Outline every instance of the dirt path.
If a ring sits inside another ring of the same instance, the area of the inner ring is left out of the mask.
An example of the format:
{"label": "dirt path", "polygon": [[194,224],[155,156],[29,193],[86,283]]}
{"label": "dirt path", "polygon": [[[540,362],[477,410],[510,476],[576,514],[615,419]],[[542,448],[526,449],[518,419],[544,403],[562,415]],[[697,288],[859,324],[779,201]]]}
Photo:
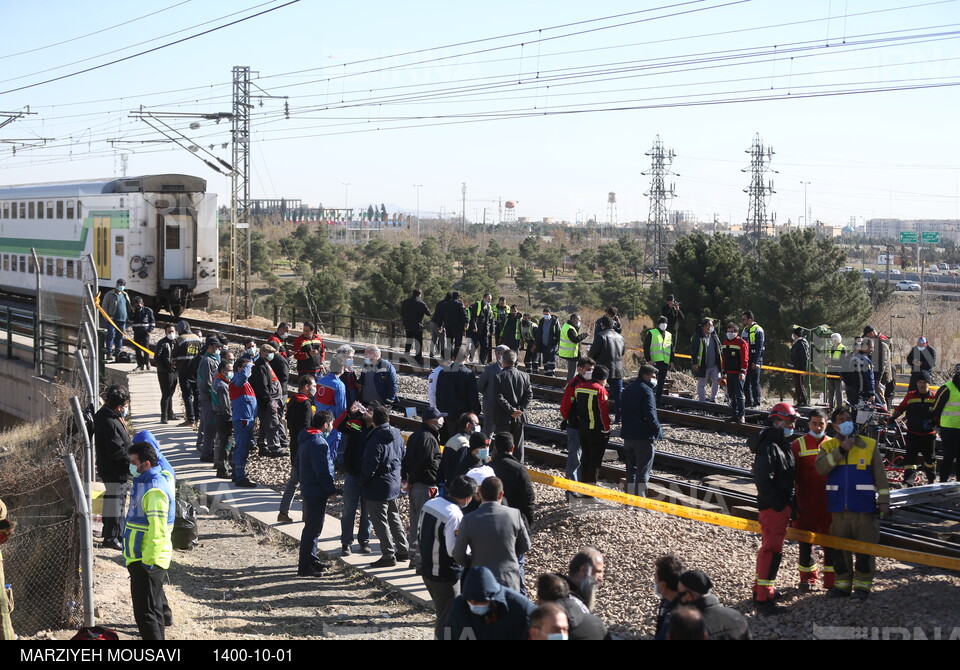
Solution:
{"label": "dirt path", "polygon": [[[167,630],[167,638],[180,640],[285,639],[431,639],[434,613],[413,605],[381,587],[380,583],[336,561],[326,576],[318,579],[302,579],[295,576],[296,545],[274,533],[266,534],[228,516],[200,516],[201,544],[191,552],[176,551],[165,591],[175,618],[175,625]],[[95,592],[98,624],[114,629],[125,639],[139,638],[131,609],[128,573],[119,552],[95,548]],[[45,631],[32,639],[68,639],[75,631]]]}

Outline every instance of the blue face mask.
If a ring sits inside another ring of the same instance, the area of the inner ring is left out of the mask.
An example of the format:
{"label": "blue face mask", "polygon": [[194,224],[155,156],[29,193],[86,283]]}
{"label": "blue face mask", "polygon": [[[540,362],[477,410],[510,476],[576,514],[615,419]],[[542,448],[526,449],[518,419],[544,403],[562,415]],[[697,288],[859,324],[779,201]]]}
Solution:
{"label": "blue face mask", "polygon": [[274,355],[276,354],[272,353],[272,352],[267,354],[267,359],[268,361],[272,361],[274,359]]}
{"label": "blue face mask", "polygon": [[471,612],[476,615],[481,616],[485,615],[489,610],[489,602],[482,605],[476,605],[468,602],[468,605]]}
{"label": "blue face mask", "polygon": [[547,640],[568,640],[568,634],[564,633],[552,633],[547,635]]}
{"label": "blue face mask", "polygon": [[489,456],[489,448],[480,448],[477,453],[478,458],[482,461],[486,461]]}
{"label": "blue face mask", "polygon": [[117,290],[118,292],[122,292],[125,290],[125,286],[119,285],[121,286],[117,286]]}
{"label": "blue face mask", "polygon": [[821,439],[826,435],[825,431],[824,431],[817,433],[809,430],[809,434],[817,439]]}
{"label": "blue face mask", "polygon": [[841,435],[848,437],[853,434],[854,430],[854,425],[852,421],[842,422],[838,427],[838,430]]}
{"label": "blue face mask", "polygon": [[789,437],[793,435],[794,433],[794,429],[789,427],[786,427],[782,429],[785,437]]}
{"label": "blue face mask", "polygon": [[131,463],[128,467],[130,472],[133,477],[135,477],[139,476],[138,466],[134,465]]}

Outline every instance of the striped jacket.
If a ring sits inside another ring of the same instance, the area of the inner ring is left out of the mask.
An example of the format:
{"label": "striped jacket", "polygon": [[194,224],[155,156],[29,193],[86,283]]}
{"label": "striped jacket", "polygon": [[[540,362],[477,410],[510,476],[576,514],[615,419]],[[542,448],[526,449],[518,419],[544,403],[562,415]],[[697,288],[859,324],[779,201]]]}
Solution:
{"label": "striped jacket", "polygon": [[235,372],[229,386],[229,390],[232,412],[232,420],[237,421],[254,421],[257,415],[257,400],[253,388],[248,381],[252,365],[247,365]]}
{"label": "striped jacket", "polygon": [[146,566],[154,566],[165,569],[169,567],[173,551],[171,538],[176,512],[175,495],[172,483],[158,465],[139,475],[134,480],[131,498],[132,503],[127,515],[124,536],[123,548],[126,565],[141,561]]}
{"label": "striped jacket", "polygon": [[418,526],[419,549],[421,557],[421,574],[424,579],[448,583],[458,582],[463,570],[452,557],[457,535],[463,516],[462,509],[454,502],[445,496],[429,500],[422,508]]}

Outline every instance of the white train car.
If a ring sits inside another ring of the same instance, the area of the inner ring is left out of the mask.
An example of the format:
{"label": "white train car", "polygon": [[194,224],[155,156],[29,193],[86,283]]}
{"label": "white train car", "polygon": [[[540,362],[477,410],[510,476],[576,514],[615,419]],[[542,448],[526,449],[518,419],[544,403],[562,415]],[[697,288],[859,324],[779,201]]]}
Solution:
{"label": "white train car", "polygon": [[[67,296],[81,296],[84,256],[91,255],[96,266],[101,290],[113,288],[120,277],[126,280],[128,293],[142,295],[146,304],[178,315],[185,307],[205,307],[211,291],[218,287],[218,240],[216,194],[206,193],[206,181],[193,176],[170,174],[91,181],[54,183],[0,187],[0,289],[15,293],[35,295],[37,282],[36,269],[41,273],[41,291]],[[31,248],[36,250],[40,268],[35,268]]]}

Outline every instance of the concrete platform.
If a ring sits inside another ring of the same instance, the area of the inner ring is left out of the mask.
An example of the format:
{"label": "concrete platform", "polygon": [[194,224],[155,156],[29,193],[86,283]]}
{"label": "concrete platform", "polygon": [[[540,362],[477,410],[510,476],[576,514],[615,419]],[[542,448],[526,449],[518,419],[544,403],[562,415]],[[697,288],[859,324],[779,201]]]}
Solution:
{"label": "concrete platform", "polygon": [[[155,371],[134,372],[135,364],[108,363],[107,368],[110,382],[126,383],[131,395],[130,421],[135,431],[148,430],[155,435],[164,455],[174,467],[178,481],[182,481],[212,498],[211,508],[227,509],[238,512],[253,521],[299,541],[303,526],[300,521],[290,524],[278,524],[276,520],[280,505],[281,493],[265,486],[253,489],[235,488],[230,481],[215,478],[212,464],[199,462],[196,447],[196,433],[191,428],[159,423],[160,390]],[[371,540],[372,554],[352,554],[346,557],[341,556],[340,533],[340,519],[327,514],[317,548],[331,559],[343,562],[377,579],[415,604],[433,608],[433,602],[422,580],[404,562],[393,568],[371,569],[369,565],[380,558],[379,545],[375,537]],[[301,518],[300,506],[295,500],[289,513],[294,520]],[[296,565],[291,563],[289,579],[304,581],[296,576]]]}

